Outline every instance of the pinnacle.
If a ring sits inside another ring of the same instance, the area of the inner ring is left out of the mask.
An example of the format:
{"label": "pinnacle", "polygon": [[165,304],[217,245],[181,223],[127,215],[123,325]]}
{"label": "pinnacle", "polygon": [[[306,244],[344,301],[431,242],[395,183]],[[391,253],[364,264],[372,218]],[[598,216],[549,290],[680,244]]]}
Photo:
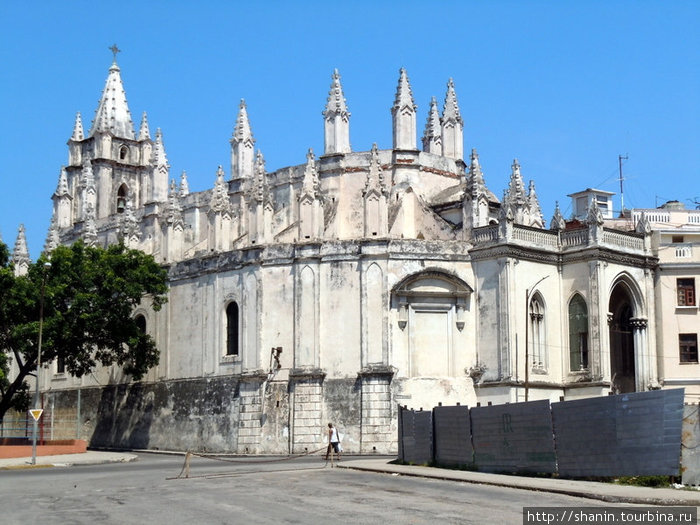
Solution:
{"label": "pinnacle", "polygon": [[91,137],[96,132],[109,132],[118,137],[130,139],[134,139],[135,137],[131,115],[128,106],[125,92],[120,74],[120,70],[116,63],[116,50],[115,53],[115,60],[110,68],[107,80],[100,100],[98,106],[90,133]]}
{"label": "pinnacle", "polygon": [[392,108],[393,112],[406,108],[415,111],[417,107],[414,102],[412,92],[406,70],[402,67],[400,70],[400,76],[397,88],[394,104]]}
{"label": "pinnacle", "polygon": [[328,118],[334,114],[343,115],[349,117],[350,115],[344,95],[340,79],[340,77],[337,67],[332,76],[332,81],[329,93],[325,110],[323,111],[323,115]]}

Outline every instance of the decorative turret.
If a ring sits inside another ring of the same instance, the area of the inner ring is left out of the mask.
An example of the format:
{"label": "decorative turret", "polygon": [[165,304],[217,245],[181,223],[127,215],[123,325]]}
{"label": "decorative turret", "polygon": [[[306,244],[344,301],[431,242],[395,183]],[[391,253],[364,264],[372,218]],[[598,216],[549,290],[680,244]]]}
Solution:
{"label": "decorative turret", "polygon": [[263,244],[269,241],[273,208],[269,188],[267,182],[267,178],[264,158],[262,153],[258,151],[255,165],[254,174],[248,198],[248,204],[250,208],[250,216],[248,221],[250,242],[253,244]]}
{"label": "decorative turret", "polygon": [[179,193],[180,197],[184,197],[188,195],[189,193],[189,188],[187,176],[185,169],[184,171],[183,169],[180,180]]}
{"label": "decorative turret", "polygon": [[322,113],[324,117],[324,152],[326,155],[339,153],[347,153],[351,152],[349,136],[349,119],[351,114],[348,110],[346,100],[344,96],[340,80],[340,76],[337,69],[335,69],[332,78],[332,82],[326,106]]}
{"label": "decorative turret", "polygon": [[134,213],[132,202],[129,198],[126,203],[126,208],[120,220],[119,232],[123,242],[128,247],[133,248],[137,248],[140,238],[139,223]]}
{"label": "decorative turret", "polygon": [[369,169],[363,194],[364,200],[364,233],[365,237],[377,236],[382,237],[387,235],[388,231],[388,223],[387,204],[388,190],[386,186],[376,143],[372,147]]}
{"label": "decorative turret", "polygon": [[82,162],[82,151],[81,142],[85,139],[84,134],[82,120],[80,112],[77,111],[73,131],[71,137],[68,142],[69,150],[69,165],[74,166],[80,165]]}
{"label": "decorative turret", "polygon": [[20,224],[11,260],[14,266],[14,272],[16,276],[26,275],[31,262],[28,251],[24,224]]}
{"label": "decorative turret", "polygon": [[299,219],[299,239],[321,238],[323,229],[322,210],[319,192],[319,178],[313,151],[310,147],[307,154],[307,162],[304,174],[301,191],[298,197],[299,205],[298,213]]}
{"label": "decorative turret", "polygon": [[394,104],[391,109],[393,126],[393,148],[401,150],[416,150],[416,112],[417,106],[415,105],[408,77],[405,69],[401,68]]}
{"label": "decorative turret", "polygon": [[247,112],[247,107],[245,101],[241,99],[239,107],[239,111],[231,142],[231,175],[233,180],[244,179],[249,179],[253,176],[254,162],[254,148],[255,140],[252,133]]}
{"label": "decorative turret", "polygon": [[74,126],[72,135],[70,140],[75,141],[80,141],[84,140],[84,134],[82,120],[80,112],[77,112]]}
{"label": "decorative turret", "polygon": [[84,223],[83,235],[83,239],[86,245],[91,246],[96,246],[98,241],[94,207],[89,206],[86,210],[86,217]]}
{"label": "decorative turret", "polygon": [[90,136],[93,136],[97,133],[110,133],[115,136],[130,139],[135,139],[133,124],[126,98],[125,92],[120,74],[120,69],[116,62],[116,51],[115,58],[109,70],[107,81],[97,108],[90,132]]}
{"label": "decorative turret", "polygon": [[147,113],[144,111],[143,113],[139,131],[138,140],[140,141],[149,140],[151,139],[148,121],[147,117]]}
{"label": "decorative turret", "polygon": [[453,82],[451,77],[447,84],[447,90],[444,104],[442,120],[442,145],[443,155],[452,158],[459,160],[463,160],[463,120],[460,114]]}
{"label": "decorative turret", "polygon": [[566,223],[564,218],[561,212],[558,201],[555,201],[555,210],[552,218],[550,224],[550,229],[555,230],[564,230],[566,227]]}
{"label": "decorative turret", "polygon": [[540,205],[536,194],[534,181],[530,179],[527,198],[527,207],[529,218],[527,225],[534,227],[544,228],[544,220]]}
{"label": "decorative turret", "polygon": [[56,218],[55,213],[51,219],[51,220],[44,246],[44,253],[51,253],[60,243]]}
{"label": "decorative turret", "polygon": [[210,204],[210,210],[213,212],[222,213],[226,212],[230,213],[231,205],[229,198],[227,185],[225,181],[224,172],[222,166],[218,166],[215,184],[212,193]]}
{"label": "decorative turret", "polygon": [[489,204],[488,191],[486,187],[481,166],[479,162],[479,157],[476,149],[472,149],[470,160],[469,172],[467,176],[463,207],[463,228],[465,239],[471,238],[473,228],[484,226],[489,223]]}
{"label": "decorative turret", "polygon": [[52,197],[54,204],[53,218],[55,219],[57,228],[66,228],[72,225],[72,197],[70,194],[68,186],[66,169],[62,167],[60,173],[57,188]]}
{"label": "decorative turret", "polygon": [[440,119],[437,102],[435,97],[432,97],[423,137],[422,139],[423,151],[426,152],[438,155],[442,155],[442,135]]}
{"label": "decorative turret", "polygon": [[153,167],[151,190],[151,195],[146,195],[146,202],[164,202],[167,198],[167,192],[170,166],[167,159],[161,131],[159,127],[156,131],[156,138],[153,150],[151,163]]}
{"label": "decorative turret", "polygon": [[180,201],[181,194],[176,185],[175,180],[171,180],[168,198],[168,204],[166,210],[164,223],[165,233],[165,247],[164,251],[168,262],[180,259],[183,251],[183,245],[185,224],[182,212]]}

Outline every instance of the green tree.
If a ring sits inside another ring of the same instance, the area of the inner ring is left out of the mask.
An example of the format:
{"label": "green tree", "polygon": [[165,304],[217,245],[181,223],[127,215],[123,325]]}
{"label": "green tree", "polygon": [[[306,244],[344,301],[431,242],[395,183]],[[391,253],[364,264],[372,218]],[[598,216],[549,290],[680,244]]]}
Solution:
{"label": "green tree", "polygon": [[[50,260],[44,255],[31,265],[26,276],[15,277],[6,245],[0,244],[0,421],[9,409],[25,410],[29,402],[27,377],[36,373],[37,366],[41,300],[43,288],[43,321],[41,355],[41,365],[60,358],[69,374],[79,377],[93,370],[99,365],[118,365],[137,381],[152,367],[158,364],[159,352],[150,336],[142,332],[133,317],[134,309],[140,304],[158,311],[167,300],[167,273],[151,256],[116,244],[105,249],[87,246],[80,241],[70,246],[58,246],[50,255]],[[14,361],[18,371],[17,376],[9,377],[10,360]]]}

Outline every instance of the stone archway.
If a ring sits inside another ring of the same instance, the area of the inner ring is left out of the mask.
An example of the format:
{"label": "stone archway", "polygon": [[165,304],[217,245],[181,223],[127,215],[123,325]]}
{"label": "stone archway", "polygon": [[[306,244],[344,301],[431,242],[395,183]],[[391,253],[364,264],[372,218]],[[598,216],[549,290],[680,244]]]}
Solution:
{"label": "stone archway", "polygon": [[634,332],[637,324],[634,315],[634,303],[628,287],[622,283],[617,283],[610,294],[609,309],[609,332],[611,377],[612,389],[617,393],[635,392],[637,390],[636,379],[635,336]]}

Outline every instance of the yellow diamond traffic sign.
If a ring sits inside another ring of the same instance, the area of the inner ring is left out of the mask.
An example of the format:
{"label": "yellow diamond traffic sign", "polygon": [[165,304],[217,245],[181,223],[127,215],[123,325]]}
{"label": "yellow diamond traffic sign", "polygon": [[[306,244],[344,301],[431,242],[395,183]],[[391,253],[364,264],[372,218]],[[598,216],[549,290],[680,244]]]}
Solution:
{"label": "yellow diamond traffic sign", "polygon": [[32,409],[28,411],[30,412],[30,413],[36,422],[37,421],[38,421],[41,416],[43,412],[43,409]]}

